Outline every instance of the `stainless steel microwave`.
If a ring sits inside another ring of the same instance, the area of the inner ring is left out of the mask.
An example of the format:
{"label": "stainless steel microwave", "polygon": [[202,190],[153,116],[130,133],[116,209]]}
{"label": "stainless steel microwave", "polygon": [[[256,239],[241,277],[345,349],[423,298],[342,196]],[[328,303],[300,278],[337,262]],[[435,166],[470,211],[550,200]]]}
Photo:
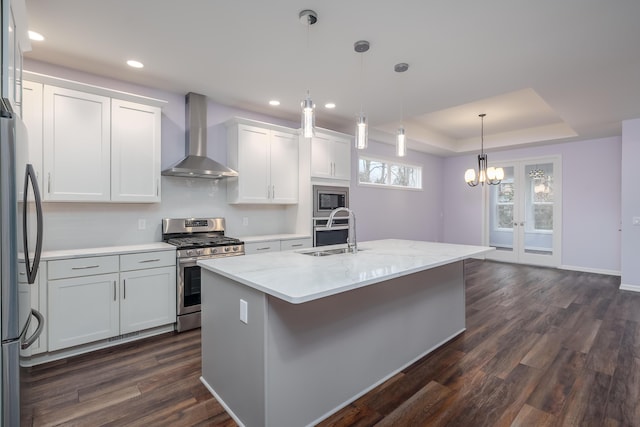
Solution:
{"label": "stainless steel microwave", "polygon": [[[315,218],[328,217],[332,210],[341,207],[349,207],[349,187],[327,186],[314,185],[313,188],[313,217]],[[340,215],[341,213],[337,216],[345,216],[347,215]]]}

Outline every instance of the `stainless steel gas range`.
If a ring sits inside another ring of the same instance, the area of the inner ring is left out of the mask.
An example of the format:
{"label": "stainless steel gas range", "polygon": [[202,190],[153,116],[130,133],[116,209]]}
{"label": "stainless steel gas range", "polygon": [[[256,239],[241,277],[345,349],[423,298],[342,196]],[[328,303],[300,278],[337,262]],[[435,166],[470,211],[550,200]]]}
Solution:
{"label": "stainless steel gas range", "polygon": [[177,317],[176,330],[179,332],[200,327],[201,321],[201,269],[197,264],[198,260],[244,255],[244,243],[237,239],[225,236],[225,218],[179,218],[179,219],[162,219],[162,240],[177,247]]}

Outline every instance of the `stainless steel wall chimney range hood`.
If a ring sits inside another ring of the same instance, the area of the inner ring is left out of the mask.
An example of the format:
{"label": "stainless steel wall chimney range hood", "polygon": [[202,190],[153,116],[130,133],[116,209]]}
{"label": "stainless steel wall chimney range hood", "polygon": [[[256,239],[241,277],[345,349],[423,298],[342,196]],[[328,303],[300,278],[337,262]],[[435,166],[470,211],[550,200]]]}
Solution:
{"label": "stainless steel wall chimney range hood", "polygon": [[206,156],[207,132],[207,105],[206,96],[190,92],[186,96],[186,157],[161,173],[163,176],[195,177],[199,178],[216,179],[239,176],[237,172],[211,159]]}

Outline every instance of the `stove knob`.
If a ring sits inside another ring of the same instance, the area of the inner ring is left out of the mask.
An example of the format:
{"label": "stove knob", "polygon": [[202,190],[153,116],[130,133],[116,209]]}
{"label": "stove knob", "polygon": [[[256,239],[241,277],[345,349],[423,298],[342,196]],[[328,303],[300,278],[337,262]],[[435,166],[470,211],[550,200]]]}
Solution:
{"label": "stove knob", "polygon": [[239,251],[239,247],[237,246],[233,246],[233,249],[231,249],[235,252]]}
{"label": "stove knob", "polygon": [[227,246],[225,248],[224,246],[224,251],[227,252],[229,252],[231,249],[231,247]]}
{"label": "stove knob", "polygon": [[193,250],[187,250],[186,252],[187,256],[192,256],[194,252]]}
{"label": "stove knob", "polygon": [[198,255],[202,255],[204,253],[204,249],[198,249],[197,252]]}
{"label": "stove knob", "polygon": [[212,254],[217,254],[218,253],[218,249],[214,248],[212,251]]}

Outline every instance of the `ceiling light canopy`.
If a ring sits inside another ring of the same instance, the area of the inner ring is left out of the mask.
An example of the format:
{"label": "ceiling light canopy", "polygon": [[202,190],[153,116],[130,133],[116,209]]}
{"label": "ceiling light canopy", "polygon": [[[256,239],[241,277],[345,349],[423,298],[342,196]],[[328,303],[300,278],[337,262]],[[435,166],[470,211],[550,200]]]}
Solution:
{"label": "ceiling light canopy", "polygon": [[474,187],[479,184],[483,186],[485,182],[490,185],[498,185],[504,178],[504,172],[503,168],[487,167],[487,155],[483,152],[484,129],[484,118],[487,114],[478,114],[481,119],[481,151],[478,157],[478,169],[477,173],[474,169],[468,169],[465,173],[465,181],[469,186]]}
{"label": "ceiling light canopy", "polygon": [[363,107],[363,102],[362,100],[364,96],[363,85],[363,70],[364,66],[363,63],[364,53],[368,51],[370,47],[369,41],[361,40],[354,43],[354,48],[355,52],[360,53],[360,93],[361,100],[360,111],[357,118],[355,133],[355,147],[358,149],[365,149],[368,145],[368,130],[367,119]]}

